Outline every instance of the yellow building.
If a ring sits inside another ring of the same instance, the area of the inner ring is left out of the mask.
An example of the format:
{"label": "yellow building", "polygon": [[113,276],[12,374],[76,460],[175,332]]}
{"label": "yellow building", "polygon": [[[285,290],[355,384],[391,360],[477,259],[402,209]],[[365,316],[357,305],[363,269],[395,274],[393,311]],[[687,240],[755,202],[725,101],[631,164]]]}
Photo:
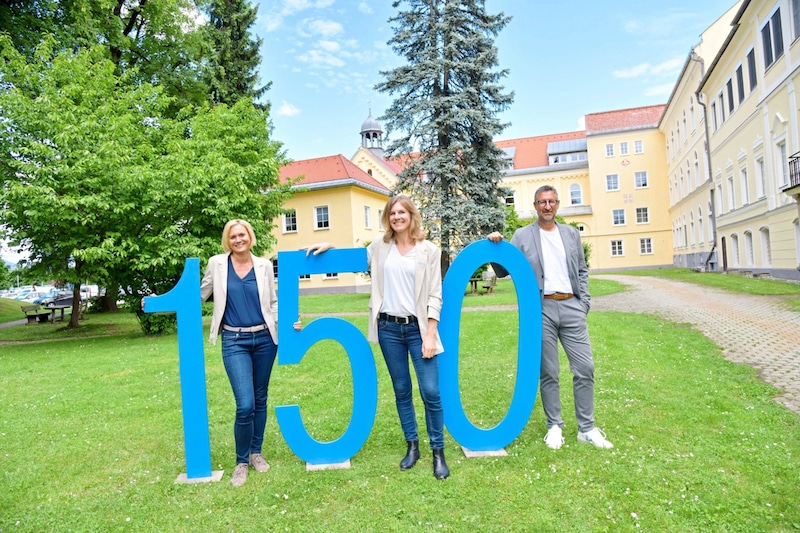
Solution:
{"label": "yellow building", "polygon": [[667,166],[667,175],[669,179],[669,210],[671,222],[673,250],[673,262],[675,266],[705,271],[719,270],[718,253],[713,205],[713,183],[709,171],[709,154],[707,148],[707,123],[705,119],[705,100],[698,98],[697,89],[702,78],[728,35],[731,22],[741,4],[740,0],[708,28],[701,36],[701,41],[690,51],[658,126],[665,138]]}
{"label": "yellow building", "polygon": [[699,84],[699,91],[708,110],[709,141],[716,227],[722,269],[768,274],[781,278],[800,279],[800,234],[798,202],[792,195],[799,183],[790,181],[789,159],[800,147],[796,85],[800,80],[800,2],[754,1],[744,0],[734,15],[729,33]]}
{"label": "yellow building", "polygon": [[[293,162],[281,168],[281,180],[285,182],[290,179],[302,177],[294,187],[295,195],[283,205],[287,213],[272,222],[276,225],[277,245],[276,250],[284,251],[295,250],[316,242],[331,242],[336,248],[350,248],[367,246],[372,240],[382,237],[384,232],[381,222],[382,212],[390,195],[389,189],[341,155],[337,155]],[[369,278],[361,273],[332,273],[304,276],[300,281],[300,293],[369,292]]]}

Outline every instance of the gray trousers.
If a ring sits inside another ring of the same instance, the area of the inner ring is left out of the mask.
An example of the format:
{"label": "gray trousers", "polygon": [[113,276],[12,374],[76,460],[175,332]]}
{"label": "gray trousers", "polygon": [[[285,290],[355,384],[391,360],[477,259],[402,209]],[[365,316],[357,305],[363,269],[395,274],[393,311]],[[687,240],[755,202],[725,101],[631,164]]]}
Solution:
{"label": "gray trousers", "polygon": [[564,428],[561,412],[559,381],[559,368],[558,345],[559,339],[566,353],[573,376],[573,389],[575,408],[575,414],[579,431],[587,432],[595,427],[594,416],[594,366],[584,306],[577,297],[564,300],[542,299],[542,310],[543,319],[542,338],[542,352],[540,382],[540,394],[548,428],[554,425]]}

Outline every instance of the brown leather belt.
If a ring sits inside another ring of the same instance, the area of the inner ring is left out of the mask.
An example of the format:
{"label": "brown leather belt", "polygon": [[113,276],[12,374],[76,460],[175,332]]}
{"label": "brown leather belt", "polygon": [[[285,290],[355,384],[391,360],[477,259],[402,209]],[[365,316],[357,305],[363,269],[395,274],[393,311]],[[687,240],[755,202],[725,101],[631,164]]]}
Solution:
{"label": "brown leather belt", "polygon": [[235,332],[245,333],[253,333],[261,331],[267,328],[266,324],[260,324],[260,325],[248,327],[238,327],[226,325],[223,325],[223,330]]}
{"label": "brown leather belt", "polygon": [[549,294],[545,294],[544,297],[546,299],[560,300],[564,300],[572,298],[574,295],[571,293],[560,293],[556,292],[556,293]]}

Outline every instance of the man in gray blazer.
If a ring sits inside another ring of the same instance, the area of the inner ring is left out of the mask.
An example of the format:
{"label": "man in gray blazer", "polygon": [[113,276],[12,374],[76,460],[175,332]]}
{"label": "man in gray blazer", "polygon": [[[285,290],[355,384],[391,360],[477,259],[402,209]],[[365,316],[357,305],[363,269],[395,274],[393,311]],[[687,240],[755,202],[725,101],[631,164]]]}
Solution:
{"label": "man in gray blazer", "polygon": [[[573,376],[573,390],[578,428],[577,440],[601,448],[612,448],[613,444],[607,440],[603,431],[594,425],[594,366],[586,318],[591,305],[588,289],[588,271],[579,233],[574,227],[556,223],[555,218],[559,203],[557,191],[551,185],[543,185],[535,192],[535,207],[538,217],[536,221],[516,231],[511,241],[528,259],[537,279],[542,305],[542,345],[540,383],[540,395],[549,430],[544,439],[547,446],[557,450],[563,445],[559,376],[558,340],[560,340],[568,358]],[[496,243],[503,239],[502,233],[494,232],[486,237]],[[507,274],[500,265],[493,265],[500,278]]]}

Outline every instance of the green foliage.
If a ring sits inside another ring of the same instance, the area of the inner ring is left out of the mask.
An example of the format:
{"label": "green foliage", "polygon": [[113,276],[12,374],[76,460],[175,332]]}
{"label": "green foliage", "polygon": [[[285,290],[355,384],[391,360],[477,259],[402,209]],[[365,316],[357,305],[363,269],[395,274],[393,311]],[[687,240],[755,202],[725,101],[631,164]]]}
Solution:
{"label": "green foliage", "polygon": [[418,154],[408,160],[406,168],[399,176],[395,191],[409,193],[418,205],[431,239],[441,244],[444,271],[451,259],[462,247],[500,227],[503,219],[503,209],[499,198],[507,193],[498,187],[502,178],[503,154],[492,141],[505,127],[496,117],[513,102],[513,94],[505,94],[499,82],[508,72],[493,70],[499,64],[494,39],[510,19],[502,14],[492,15],[486,12],[483,0],[398,0],[393,5],[406,7],[391,19],[395,33],[389,43],[407,64],[381,74],[386,78],[376,89],[397,96],[382,118],[389,134],[396,133],[387,150],[394,154]]}
{"label": "green foliage", "polygon": [[208,8],[209,23],[203,28],[210,47],[210,53],[204,68],[204,79],[210,90],[212,102],[233,105],[242,98],[257,99],[267,91],[271,84],[257,88],[258,78],[257,69],[261,61],[259,49],[263,39],[254,37],[249,30],[255,22],[257,14],[257,7],[246,0],[210,0]]}
{"label": "green foliage", "polygon": [[7,36],[0,38],[0,68],[8,84],[0,93],[0,107],[11,126],[0,134],[3,187],[0,191],[0,204],[9,207],[0,212],[0,222],[13,239],[11,245],[25,245],[31,253],[32,269],[46,278],[78,284],[89,277],[108,287],[121,287],[137,299],[146,291],[166,292],[180,276],[186,256],[206,258],[219,251],[222,226],[231,218],[248,218],[260,239],[258,251],[268,249],[274,240],[270,235],[271,223],[290,191],[289,184],[279,184],[278,171],[284,160],[279,144],[270,138],[267,114],[243,99],[234,106],[187,108],[173,120],[164,114],[172,101],[157,88],[124,75],[118,77],[113,63],[104,58],[103,47],[53,54],[51,41],[45,40],[30,63],[14,50]]}
{"label": "green foliage", "polygon": [[163,335],[177,333],[177,316],[173,313],[166,314],[154,313],[145,313],[138,309],[134,311],[140,325],[142,332],[146,335]]}
{"label": "green foliage", "polygon": [[[513,207],[506,207],[506,217],[503,232],[504,237],[509,241],[513,236],[514,232],[518,229],[534,222],[538,218],[523,219],[519,217]],[[590,268],[590,257],[592,249],[591,244],[585,241],[581,241],[584,252],[587,268]],[[566,224],[566,222],[560,215],[556,215],[556,221],[561,224]],[[578,222],[570,222],[569,224],[578,230]]]}

